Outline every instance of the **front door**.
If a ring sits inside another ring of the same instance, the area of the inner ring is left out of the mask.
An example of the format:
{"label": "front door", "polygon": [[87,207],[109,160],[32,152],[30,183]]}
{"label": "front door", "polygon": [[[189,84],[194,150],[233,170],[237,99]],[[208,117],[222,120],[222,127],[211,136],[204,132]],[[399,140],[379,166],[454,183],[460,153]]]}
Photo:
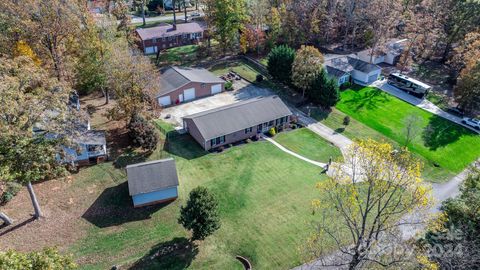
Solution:
{"label": "front door", "polygon": [[257,126],[257,133],[262,133],[262,124],[261,124]]}
{"label": "front door", "polygon": [[184,96],[185,95],[181,94],[179,96],[179,101],[180,103],[184,101]]}

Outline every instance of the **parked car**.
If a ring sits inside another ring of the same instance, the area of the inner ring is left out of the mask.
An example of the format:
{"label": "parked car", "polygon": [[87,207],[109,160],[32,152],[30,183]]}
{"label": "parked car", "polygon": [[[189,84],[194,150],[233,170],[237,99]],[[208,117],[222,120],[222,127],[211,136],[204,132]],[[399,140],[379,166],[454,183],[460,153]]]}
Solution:
{"label": "parked car", "polygon": [[200,13],[198,12],[191,12],[190,15],[192,17],[199,17],[200,15]]}
{"label": "parked car", "polygon": [[480,120],[478,119],[471,118],[465,117],[464,117],[462,121],[463,124],[468,125],[478,130],[480,130]]}
{"label": "parked car", "polygon": [[457,107],[450,107],[452,108],[448,108],[447,111],[448,113],[461,117],[463,117],[465,114],[463,110]]}

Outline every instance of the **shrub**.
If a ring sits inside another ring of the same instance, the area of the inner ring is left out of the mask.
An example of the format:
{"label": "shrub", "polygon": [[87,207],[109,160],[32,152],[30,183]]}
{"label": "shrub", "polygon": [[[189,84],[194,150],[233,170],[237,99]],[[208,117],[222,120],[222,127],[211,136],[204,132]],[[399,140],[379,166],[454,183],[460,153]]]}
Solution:
{"label": "shrub", "polygon": [[20,270],[27,269],[49,269],[54,270],[58,269],[67,270],[77,269],[77,265],[75,264],[73,259],[71,255],[64,255],[60,254],[56,248],[46,248],[41,251],[36,251],[25,253],[18,252],[14,250],[9,250],[2,252],[0,250],[0,269]]}
{"label": "shrub", "polygon": [[256,82],[262,82],[264,78],[263,79],[263,75],[259,74],[257,74],[256,78]]}
{"label": "shrub", "polygon": [[274,127],[273,127],[271,129],[270,127],[269,133],[271,137],[272,135],[272,137],[276,135],[276,131]]}
{"label": "shrub", "polygon": [[156,147],[158,143],[159,139],[155,127],[141,116],[137,115],[137,116],[133,117],[128,125],[129,135],[132,140],[133,140],[134,144],[144,149],[149,151],[153,151]]}
{"label": "shrub", "polygon": [[351,88],[352,87],[352,83],[351,82],[347,82],[343,84],[342,83],[341,88],[342,90]]}
{"label": "shrub", "polygon": [[229,91],[232,90],[233,90],[233,83],[231,81],[227,81],[225,84],[225,90]]}
{"label": "shrub", "polygon": [[345,125],[345,126],[349,125],[350,121],[350,117],[349,116],[345,116],[343,120],[343,125]]}
{"label": "shrub", "polygon": [[20,191],[21,187],[21,185],[15,182],[8,182],[6,183],[5,183],[3,192],[4,193],[0,194],[0,205],[3,205],[7,203],[11,200],[12,200],[15,195]]}
{"label": "shrub", "polygon": [[282,82],[286,83],[290,83],[291,79],[292,64],[295,58],[295,50],[285,45],[281,45],[273,48],[270,52],[267,57],[268,59],[268,63],[267,68],[270,75],[275,79]]}

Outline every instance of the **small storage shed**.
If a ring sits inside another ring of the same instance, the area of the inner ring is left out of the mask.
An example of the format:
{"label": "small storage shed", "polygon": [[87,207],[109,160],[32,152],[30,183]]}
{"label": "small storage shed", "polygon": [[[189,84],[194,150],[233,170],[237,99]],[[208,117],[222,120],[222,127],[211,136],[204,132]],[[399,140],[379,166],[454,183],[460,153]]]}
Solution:
{"label": "small storage shed", "polygon": [[175,161],[171,158],[159,160],[135,164],[127,166],[126,168],[128,180],[129,193],[133,201],[134,207],[139,207],[175,200],[178,196],[178,186],[179,184]]}

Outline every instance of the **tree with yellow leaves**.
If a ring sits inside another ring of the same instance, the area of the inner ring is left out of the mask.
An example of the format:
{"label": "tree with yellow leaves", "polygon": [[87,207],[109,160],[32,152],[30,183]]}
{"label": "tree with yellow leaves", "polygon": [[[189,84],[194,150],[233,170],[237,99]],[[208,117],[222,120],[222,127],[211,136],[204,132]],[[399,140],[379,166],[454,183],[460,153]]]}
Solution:
{"label": "tree with yellow leaves", "polygon": [[28,43],[22,40],[21,40],[17,42],[15,47],[13,56],[15,57],[24,56],[28,57],[34,61],[35,65],[39,66],[41,65],[41,61],[29,45]]}
{"label": "tree with yellow leaves", "polygon": [[386,256],[384,252],[377,251],[390,247],[393,235],[400,239],[399,231],[408,224],[416,223],[413,219],[405,218],[408,214],[426,209],[431,205],[430,188],[425,185],[421,178],[421,164],[406,150],[397,151],[388,143],[366,140],[356,142],[346,150],[345,162],[341,164],[333,163],[329,170],[330,179],[324,181],[317,184],[318,191],[322,194],[322,199],[312,200],[314,213],[320,213],[323,220],[314,224],[316,229],[307,246],[307,252],[316,257],[325,256],[333,241],[338,247],[338,258],[333,258],[330,254],[328,261],[321,261],[326,265],[355,269],[367,263],[375,263],[385,267],[401,262],[404,257]]}

